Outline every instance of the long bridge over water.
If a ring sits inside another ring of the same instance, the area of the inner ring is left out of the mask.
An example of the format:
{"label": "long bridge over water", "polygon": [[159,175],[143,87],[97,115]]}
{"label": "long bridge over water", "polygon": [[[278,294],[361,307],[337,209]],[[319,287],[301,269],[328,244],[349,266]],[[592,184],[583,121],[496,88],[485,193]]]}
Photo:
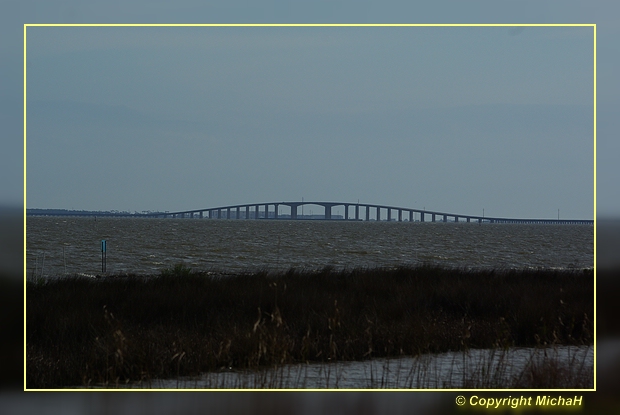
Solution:
{"label": "long bridge over water", "polygon": [[[264,220],[311,220],[378,221],[383,220],[392,221],[425,222],[462,222],[495,223],[557,224],[593,224],[595,220],[559,219],[530,219],[481,216],[451,213],[421,209],[362,203],[309,201],[296,201],[292,202],[278,202],[243,204],[173,212],[159,212],[137,213],[122,212],[116,213],[67,211],[47,213],[47,215],[62,216],[102,216],[125,217],[193,218],[208,219]],[[303,213],[303,206],[320,206],[324,210],[323,214],[316,215]],[[333,207],[344,207],[344,215],[333,215]],[[45,213],[37,213],[32,208],[26,215],[46,215]],[[282,206],[288,207],[289,213],[282,213]]]}

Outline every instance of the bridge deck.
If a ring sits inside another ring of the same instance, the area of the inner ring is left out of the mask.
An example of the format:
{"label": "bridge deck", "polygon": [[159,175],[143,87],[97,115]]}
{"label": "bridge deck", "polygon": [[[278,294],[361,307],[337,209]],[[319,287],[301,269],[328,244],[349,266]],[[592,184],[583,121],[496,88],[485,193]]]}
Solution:
{"label": "bridge deck", "polygon": [[[27,209],[27,216],[43,215],[50,216],[85,216],[184,218],[235,219],[265,219],[308,220],[312,219],[335,220],[377,221],[444,222],[512,223],[549,224],[594,224],[594,220],[567,219],[513,218],[483,216],[459,214],[421,209],[362,203],[330,202],[296,202],[275,202],[220,206],[218,207],[171,212],[131,213],[94,212],[74,211],[48,211],[37,209]],[[324,208],[324,213],[317,215],[299,214],[299,208],[308,205],[320,206]],[[331,213],[334,206],[344,206],[344,215],[336,216]],[[290,214],[283,214],[277,210],[281,206],[286,206],[290,208]],[[381,212],[386,213],[383,220]],[[394,210],[397,215],[392,217]]]}

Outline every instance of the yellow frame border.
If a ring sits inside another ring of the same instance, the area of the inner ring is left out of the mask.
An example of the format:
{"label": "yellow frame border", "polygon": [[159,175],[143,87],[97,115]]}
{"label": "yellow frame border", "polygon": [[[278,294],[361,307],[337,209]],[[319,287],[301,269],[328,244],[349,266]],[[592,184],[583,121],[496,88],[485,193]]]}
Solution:
{"label": "yellow frame border", "polygon": [[[202,392],[343,392],[506,392],[591,392],[596,391],[596,321],[596,285],[597,265],[596,244],[597,228],[596,193],[596,124],[597,120],[596,115],[597,110],[596,101],[596,56],[596,24],[253,24],[233,23],[231,24],[24,24],[24,40],[23,85],[24,93],[23,97],[24,131],[24,184],[23,225],[24,237],[23,248],[24,256],[23,260],[24,290],[24,335],[24,369],[23,390],[27,392],[47,391],[86,392]],[[138,389],[27,389],[26,384],[26,267],[26,201],[27,197],[26,184],[27,167],[26,162],[27,134],[27,31],[27,27],[593,27],[593,115],[594,203],[594,344],[594,384],[592,389]]]}

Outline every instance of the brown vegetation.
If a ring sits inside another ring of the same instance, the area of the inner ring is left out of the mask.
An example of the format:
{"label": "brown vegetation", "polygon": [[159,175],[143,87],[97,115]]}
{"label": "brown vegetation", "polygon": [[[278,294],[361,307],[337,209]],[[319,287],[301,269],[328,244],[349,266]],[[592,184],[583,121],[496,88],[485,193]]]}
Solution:
{"label": "brown vegetation", "polygon": [[[117,276],[93,280],[74,277],[27,284],[26,378],[28,389],[102,385],[114,387],[129,382],[147,382],[151,379],[196,375],[225,368],[252,369],[289,363],[357,360],[479,348],[500,348],[562,344],[593,344],[593,271],[515,270],[470,271],[423,266],[414,268],[298,271],[274,274],[265,271],[234,276],[223,276],[193,272],[181,266],[156,276]],[[532,366],[530,373],[545,373],[548,368]]]}

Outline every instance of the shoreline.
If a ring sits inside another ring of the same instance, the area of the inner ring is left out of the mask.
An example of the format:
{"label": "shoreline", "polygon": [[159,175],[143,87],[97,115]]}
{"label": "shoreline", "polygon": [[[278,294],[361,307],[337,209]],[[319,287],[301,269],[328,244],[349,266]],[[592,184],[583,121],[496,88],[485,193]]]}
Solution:
{"label": "shoreline", "polygon": [[534,272],[588,273],[594,273],[594,266],[538,267],[533,266],[523,267],[508,267],[500,268],[478,267],[447,267],[439,263],[424,263],[416,264],[404,263],[400,265],[387,266],[355,267],[327,265],[321,268],[276,267],[264,267],[253,270],[227,271],[217,268],[212,268],[208,270],[196,270],[183,263],[177,263],[175,267],[162,269],[159,273],[122,271],[118,272],[92,273],[76,272],[63,275],[46,275],[34,277],[31,275],[27,277],[27,284],[33,283],[66,279],[88,279],[93,280],[148,279],[160,278],[163,272],[174,272],[175,268],[180,266],[192,275],[210,278],[218,278],[246,276],[263,274],[278,278],[291,273],[312,275],[326,272],[343,273],[374,271],[388,272],[405,269],[428,268],[441,269],[447,271],[474,273],[483,273]]}

